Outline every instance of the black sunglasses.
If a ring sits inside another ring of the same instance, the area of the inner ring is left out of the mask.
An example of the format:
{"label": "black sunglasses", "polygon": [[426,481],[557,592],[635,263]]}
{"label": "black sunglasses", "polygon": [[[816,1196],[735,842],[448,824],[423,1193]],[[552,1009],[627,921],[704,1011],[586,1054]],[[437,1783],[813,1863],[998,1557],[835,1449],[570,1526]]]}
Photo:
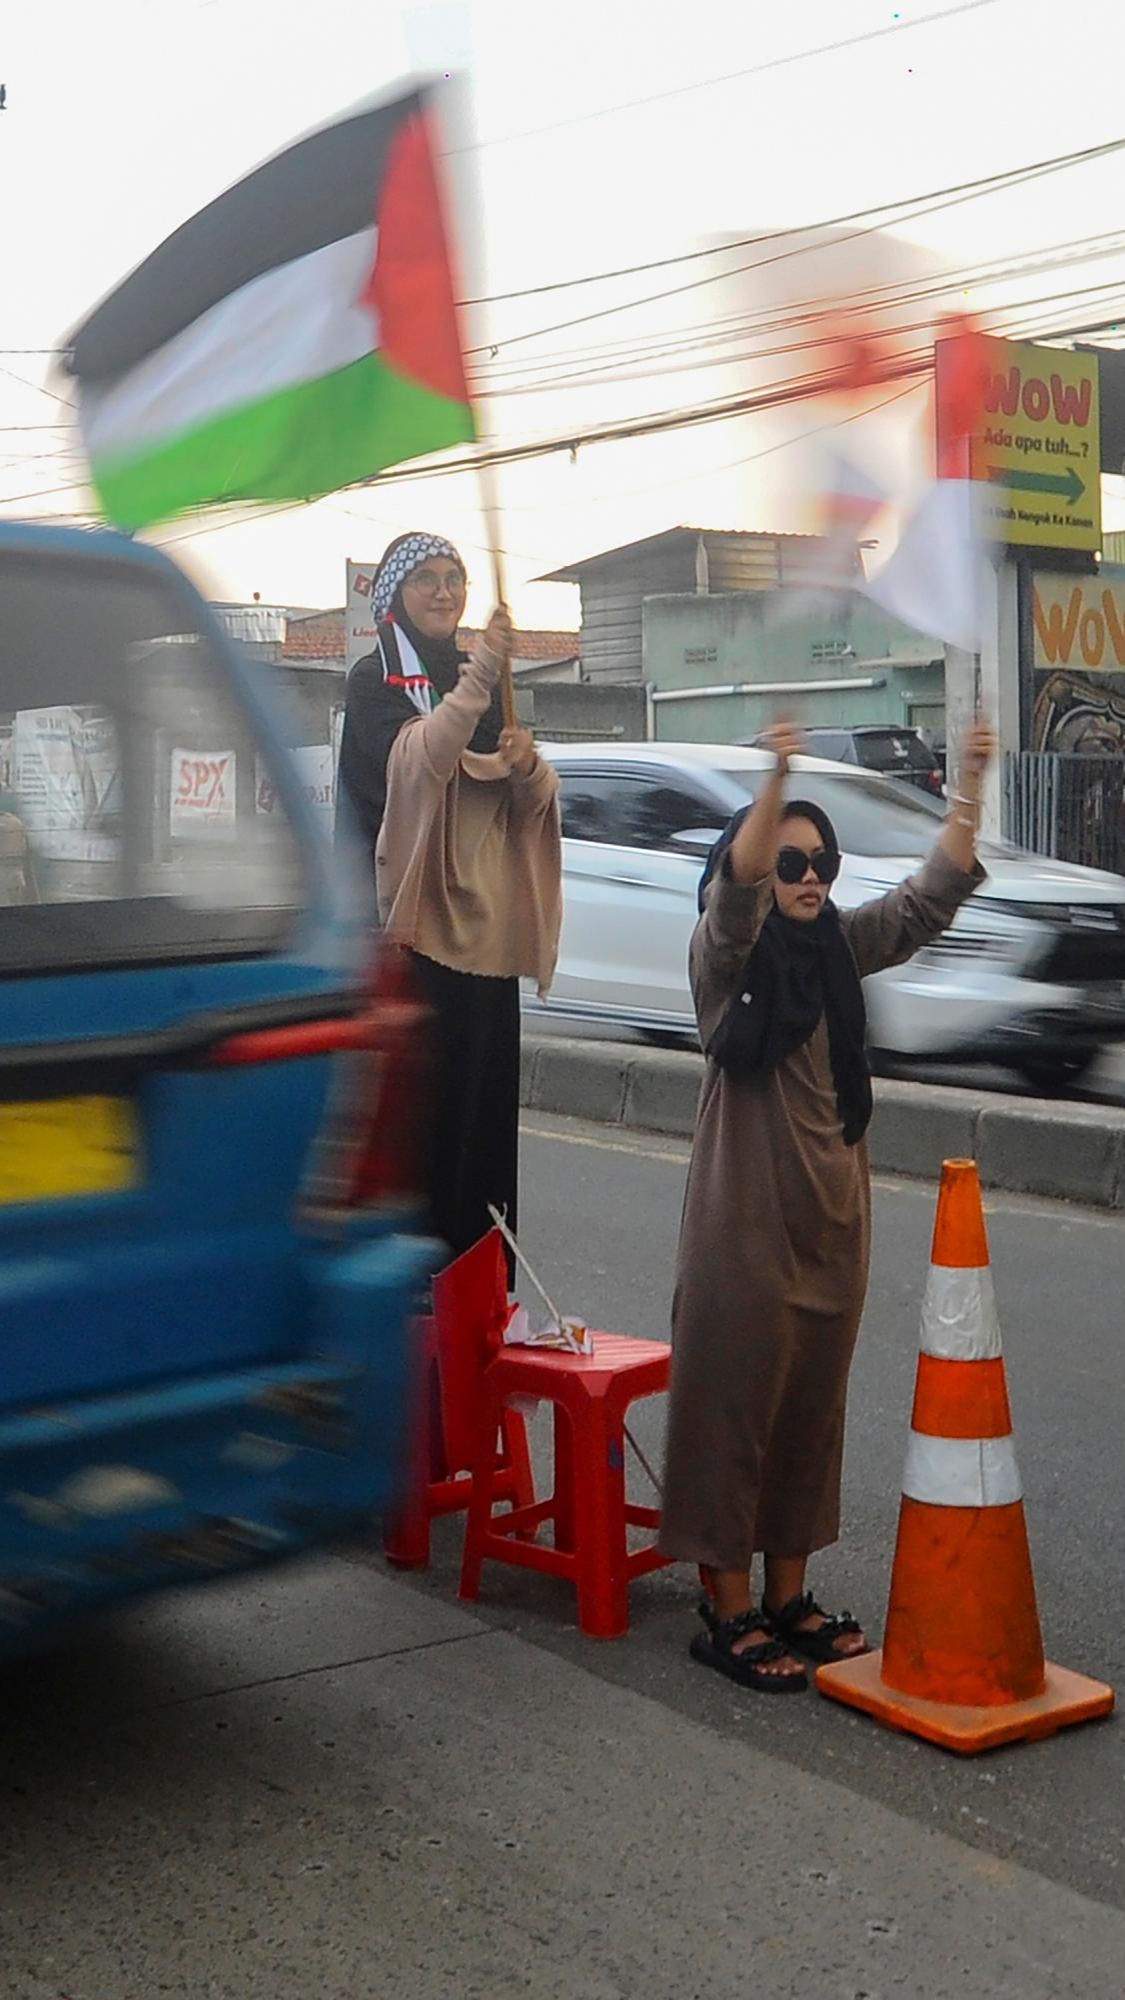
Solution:
{"label": "black sunglasses", "polygon": [[795,885],[802,882],[810,866],[818,882],[824,885],[832,884],[839,872],[840,862],[839,856],[822,847],[810,855],[797,846],[782,846],[778,853],[776,863],[776,873],[779,880],[788,885]]}

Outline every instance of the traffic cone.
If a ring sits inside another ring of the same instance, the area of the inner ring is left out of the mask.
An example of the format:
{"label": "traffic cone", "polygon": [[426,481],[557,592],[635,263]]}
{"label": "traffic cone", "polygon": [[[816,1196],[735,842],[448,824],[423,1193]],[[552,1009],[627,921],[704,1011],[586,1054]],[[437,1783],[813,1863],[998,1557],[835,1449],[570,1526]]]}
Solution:
{"label": "traffic cone", "polygon": [[931,1267],[922,1309],[920,1353],[883,1650],[819,1668],[817,1689],[892,1726],[967,1755],[1016,1740],[1046,1737],[1064,1726],[1109,1714],[1116,1700],[1112,1688],[1045,1663],[976,1165],[957,1160],[944,1162],[935,1227]]}

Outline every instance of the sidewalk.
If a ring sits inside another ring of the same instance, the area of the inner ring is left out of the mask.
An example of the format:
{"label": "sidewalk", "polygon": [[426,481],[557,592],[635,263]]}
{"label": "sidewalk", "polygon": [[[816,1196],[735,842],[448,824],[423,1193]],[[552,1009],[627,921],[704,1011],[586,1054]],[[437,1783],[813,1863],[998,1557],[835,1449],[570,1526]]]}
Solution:
{"label": "sidewalk", "polygon": [[[593,2000],[1012,2000],[1121,1993],[1125,1916],[701,1726],[356,1561],[334,1560],[137,1612],[69,1657],[33,1666],[8,1692],[10,1806],[0,1837],[6,1883],[0,1993],[28,2000],[150,2000],[159,1991],[194,2000]],[[835,1730],[864,1726],[824,1706],[826,1770]],[[716,1684],[716,1700],[755,1700]]]}
{"label": "sidewalk", "polygon": [[[875,1078],[875,1111],[868,1137],[872,1168],[880,1172],[935,1179],[946,1157],[975,1157],[984,1187],[1113,1209],[1125,1208],[1125,1107],[1027,1098],[993,1092]],[[675,1136],[691,1136],[702,1072],[697,1052],[647,1048],[640,1044],[572,1039],[524,1030],[522,1100],[525,1108]]]}

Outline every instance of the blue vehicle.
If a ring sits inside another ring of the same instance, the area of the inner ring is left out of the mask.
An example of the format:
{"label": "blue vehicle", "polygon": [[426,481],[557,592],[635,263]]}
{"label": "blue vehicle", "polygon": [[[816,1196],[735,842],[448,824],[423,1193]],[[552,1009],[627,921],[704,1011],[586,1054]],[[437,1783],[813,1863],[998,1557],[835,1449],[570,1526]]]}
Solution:
{"label": "blue vehicle", "polygon": [[0,525],[0,1653],[24,1647],[98,1604],[289,1554],[347,1531],[394,1497],[402,1458],[409,1310],[430,1259],[407,1169],[425,1033],[389,959],[372,978],[361,938],[343,916],[332,866],[259,665],[241,659],[184,576],[161,554],[116,536]]}

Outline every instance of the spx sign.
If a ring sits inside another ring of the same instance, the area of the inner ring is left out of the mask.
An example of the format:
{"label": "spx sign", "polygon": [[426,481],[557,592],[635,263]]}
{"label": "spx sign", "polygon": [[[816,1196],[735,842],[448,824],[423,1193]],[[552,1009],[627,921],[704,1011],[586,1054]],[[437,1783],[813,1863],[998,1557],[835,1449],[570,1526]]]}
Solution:
{"label": "spx sign", "polygon": [[[973,362],[971,409],[959,417],[966,430],[962,471],[981,486],[979,521],[983,535],[1008,544],[1063,549],[1098,550],[1101,541],[1100,446],[1097,357],[987,337],[971,337]],[[948,464],[950,439],[941,432],[953,399],[942,392],[960,365],[959,340],[938,344],[936,359],[939,453]]]}

